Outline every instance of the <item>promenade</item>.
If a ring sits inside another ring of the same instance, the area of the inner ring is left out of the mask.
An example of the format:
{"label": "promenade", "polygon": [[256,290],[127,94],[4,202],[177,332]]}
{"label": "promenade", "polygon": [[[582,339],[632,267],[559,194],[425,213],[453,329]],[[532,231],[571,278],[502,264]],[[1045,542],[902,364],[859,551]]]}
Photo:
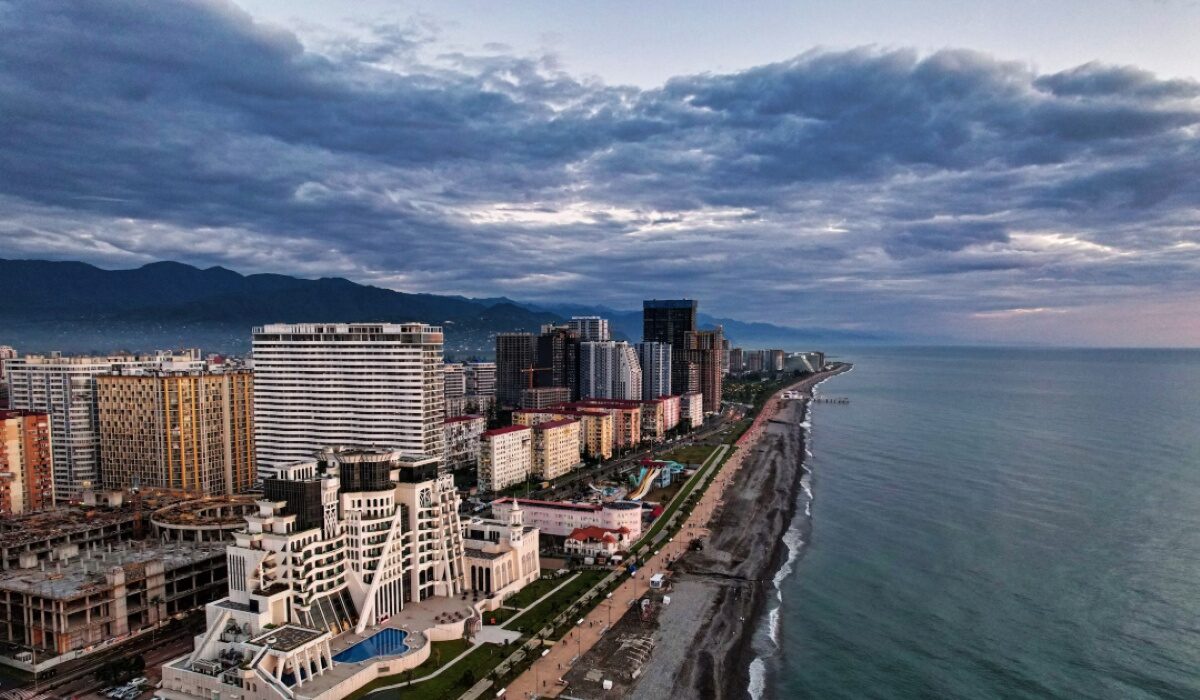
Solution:
{"label": "promenade", "polygon": [[779,411],[781,393],[805,384],[812,386],[813,377],[779,391],[768,400],[749,428],[736,442],[734,452],[720,468],[708,489],[703,494],[677,534],[654,555],[644,560],[637,573],[619,586],[564,637],[507,686],[507,698],[556,697],[564,688],[556,681],[587,651],[601,638],[611,624],[622,616],[631,604],[647,591],[650,577],[657,573],[668,571],[666,565],[684,553],[692,538],[709,534],[707,526],[724,499],[725,490],[743,464],[748,447],[760,437],[765,426]]}

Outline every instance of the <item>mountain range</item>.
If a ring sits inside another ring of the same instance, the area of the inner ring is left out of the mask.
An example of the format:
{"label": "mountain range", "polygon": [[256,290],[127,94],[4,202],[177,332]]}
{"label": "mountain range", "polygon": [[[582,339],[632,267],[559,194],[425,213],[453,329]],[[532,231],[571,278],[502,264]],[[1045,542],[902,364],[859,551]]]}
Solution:
{"label": "mountain range", "polygon": [[[207,351],[240,354],[249,351],[250,327],[272,322],[329,321],[424,321],[445,327],[447,353],[450,357],[489,356],[494,349],[494,333],[518,330],[530,331],[573,315],[599,315],[609,318],[615,337],[636,341],[641,337],[641,312],[582,305],[532,305],[502,297],[485,299],[400,292],[357,283],[341,278],[305,279],[276,274],[243,275],[220,266],[202,269],[178,262],[155,262],[135,269],[105,270],[83,262],[0,259],[0,344],[12,345],[21,351],[108,352],[116,350],[144,351],[162,348],[200,347]],[[813,343],[852,344],[886,341],[883,336],[826,329],[797,329],[763,323],[748,323],[700,314],[702,328],[722,324],[733,343],[749,347],[781,347],[795,350]]]}

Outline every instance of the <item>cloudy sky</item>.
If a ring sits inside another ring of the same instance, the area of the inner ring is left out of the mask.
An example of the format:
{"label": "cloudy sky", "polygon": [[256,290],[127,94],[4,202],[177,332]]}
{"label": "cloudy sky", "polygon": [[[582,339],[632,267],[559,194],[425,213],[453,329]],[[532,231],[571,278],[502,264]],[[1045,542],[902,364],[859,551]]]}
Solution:
{"label": "cloudy sky", "polygon": [[351,16],[320,1],[73,2],[0,0],[0,258],[80,259],[111,268],[163,259],[306,276],[338,276],[403,290],[634,306],[646,296],[695,296],[710,313],[803,326],[839,327],[964,340],[1099,345],[1200,345],[1200,52],[1195,43],[1200,4],[1181,0],[755,3],[738,12],[713,2],[604,3],[360,2]]}

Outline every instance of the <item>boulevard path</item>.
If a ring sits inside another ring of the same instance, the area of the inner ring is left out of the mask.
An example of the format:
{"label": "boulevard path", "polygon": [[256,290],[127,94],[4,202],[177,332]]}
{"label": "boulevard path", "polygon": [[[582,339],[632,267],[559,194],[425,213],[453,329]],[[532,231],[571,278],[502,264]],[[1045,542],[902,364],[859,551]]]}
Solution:
{"label": "boulevard path", "polygon": [[764,427],[779,410],[781,393],[795,389],[806,391],[824,375],[819,375],[780,390],[768,400],[750,427],[735,443],[738,448],[719,470],[712,484],[703,495],[677,535],[667,542],[657,554],[645,560],[635,576],[625,581],[583,619],[582,623],[574,628],[528,669],[507,686],[507,697],[517,699],[536,697],[556,697],[563,689],[557,682],[578,658],[597,642],[612,623],[619,619],[636,599],[647,591],[650,577],[656,573],[665,572],[667,564],[682,554],[692,538],[709,534],[706,525],[711,521],[714,511],[721,505],[725,489],[742,465],[749,446],[761,436]]}

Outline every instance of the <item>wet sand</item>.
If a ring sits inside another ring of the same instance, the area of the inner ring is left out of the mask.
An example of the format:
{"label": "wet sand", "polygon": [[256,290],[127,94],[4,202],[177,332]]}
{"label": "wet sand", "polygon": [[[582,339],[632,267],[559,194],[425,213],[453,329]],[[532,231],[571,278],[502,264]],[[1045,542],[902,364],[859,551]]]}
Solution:
{"label": "wet sand", "polygon": [[[752,637],[773,585],[772,578],[788,554],[782,538],[793,518],[804,469],[805,434],[801,424],[809,414],[807,399],[783,401],[772,399],[762,413],[764,419],[757,437],[742,447],[739,461],[728,463],[717,480],[725,481],[721,503],[714,513],[704,551],[686,553],[676,562],[671,605],[663,609],[650,661],[630,697],[720,698],[748,698],[749,665],[753,658]],[[808,393],[815,384],[849,367],[812,377],[790,388]]]}

